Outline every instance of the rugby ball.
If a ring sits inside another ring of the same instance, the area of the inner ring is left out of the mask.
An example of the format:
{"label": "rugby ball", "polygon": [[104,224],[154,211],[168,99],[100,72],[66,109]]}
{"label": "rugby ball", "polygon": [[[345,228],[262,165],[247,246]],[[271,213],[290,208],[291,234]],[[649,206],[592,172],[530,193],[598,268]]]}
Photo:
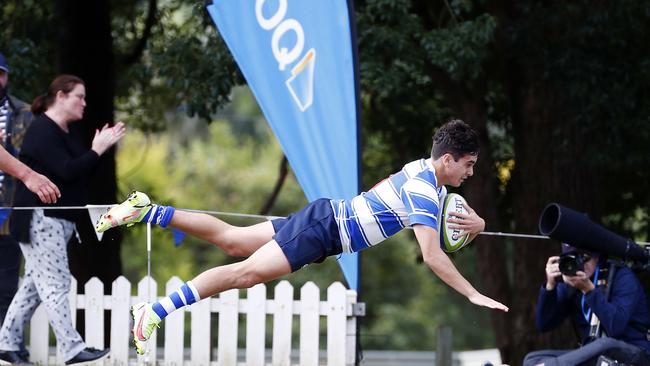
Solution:
{"label": "rugby ball", "polygon": [[466,201],[460,194],[450,193],[445,196],[442,207],[440,226],[440,245],[444,252],[454,252],[460,249],[468,243],[469,233],[461,234],[461,229],[451,229],[448,226],[453,224],[446,222],[452,213],[461,213],[468,214],[467,210],[463,204],[466,204]]}

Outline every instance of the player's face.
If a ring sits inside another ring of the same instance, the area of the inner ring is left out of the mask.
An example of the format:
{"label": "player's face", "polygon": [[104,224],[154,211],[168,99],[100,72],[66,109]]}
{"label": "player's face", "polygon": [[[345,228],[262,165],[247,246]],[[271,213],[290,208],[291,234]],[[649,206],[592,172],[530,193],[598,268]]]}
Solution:
{"label": "player's face", "polygon": [[455,187],[460,186],[465,180],[473,175],[473,168],[477,161],[478,157],[475,155],[466,155],[455,161],[450,155],[449,168],[449,184]]}

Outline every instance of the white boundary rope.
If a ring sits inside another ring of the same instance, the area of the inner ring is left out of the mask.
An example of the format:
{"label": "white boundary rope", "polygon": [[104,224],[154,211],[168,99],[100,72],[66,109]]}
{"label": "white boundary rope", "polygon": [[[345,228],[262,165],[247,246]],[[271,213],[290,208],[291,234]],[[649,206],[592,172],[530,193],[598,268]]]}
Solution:
{"label": "white boundary rope", "polygon": [[[203,213],[218,216],[224,216],[270,220],[280,218],[286,218],[282,216],[264,215],[226,212],[220,211],[202,210],[179,208],[175,208],[178,210],[197,213]],[[478,234],[481,235],[521,238],[534,239],[549,240],[549,236],[503,232],[492,232],[484,231]],[[82,206],[75,206],[47,207],[33,206],[31,207],[0,207],[1,208],[16,210],[50,209],[65,210],[74,210],[84,209],[86,210],[90,207]],[[150,251],[150,234],[150,227],[148,227],[147,234],[147,250]],[[116,205],[93,205],[94,208],[110,208]],[[638,241],[635,243],[642,245],[650,245],[650,242],[644,242]]]}

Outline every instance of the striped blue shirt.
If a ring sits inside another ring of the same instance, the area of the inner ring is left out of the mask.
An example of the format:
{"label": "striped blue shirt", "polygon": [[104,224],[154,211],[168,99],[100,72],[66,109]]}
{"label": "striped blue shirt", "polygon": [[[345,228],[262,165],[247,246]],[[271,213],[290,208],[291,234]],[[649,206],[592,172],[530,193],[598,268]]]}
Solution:
{"label": "striped blue shirt", "polygon": [[439,214],[439,207],[447,192],[444,186],[439,187],[432,162],[430,158],[417,160],[406,164],[401,171],[383,180],[370,190],[361,194],[350,200],[331,200],[332,207],[338,224],[341,241],[344,252],[356,252],[379,243],[408,226],[419,224],[426,225],[438,230]]}

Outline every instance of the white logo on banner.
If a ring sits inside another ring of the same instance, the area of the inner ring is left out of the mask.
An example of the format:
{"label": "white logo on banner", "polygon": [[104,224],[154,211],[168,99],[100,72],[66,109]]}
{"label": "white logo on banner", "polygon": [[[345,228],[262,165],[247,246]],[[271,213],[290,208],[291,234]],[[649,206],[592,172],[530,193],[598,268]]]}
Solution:
{"label": "white logo on banner", "polygon": [[[287,0],[278,0],[278,8],[275,13],[270,18],[265,18],[262,12],[262,8],[266,0],[257,0],[255,9],[257,22],[264,29],[269,31],[273,30],[271,42],[271,47],[275,58],[278,63],[279,69],[281,72],[289,65],[298,60],[303,53],[305,40],[303,27],[296,19],[284,19],[288,8]],[[301,111],[305,111],[313,103],[314,67],[316,56],[316,52],[314,48],[310,48],[307,52],[292,69],[290,78],[286,81],[286,85],[289,90],[291,95]],[[290,50],[286,47],[280,47],[280,41],[284,35],[292,31],[295,35],[295,43]]]}

